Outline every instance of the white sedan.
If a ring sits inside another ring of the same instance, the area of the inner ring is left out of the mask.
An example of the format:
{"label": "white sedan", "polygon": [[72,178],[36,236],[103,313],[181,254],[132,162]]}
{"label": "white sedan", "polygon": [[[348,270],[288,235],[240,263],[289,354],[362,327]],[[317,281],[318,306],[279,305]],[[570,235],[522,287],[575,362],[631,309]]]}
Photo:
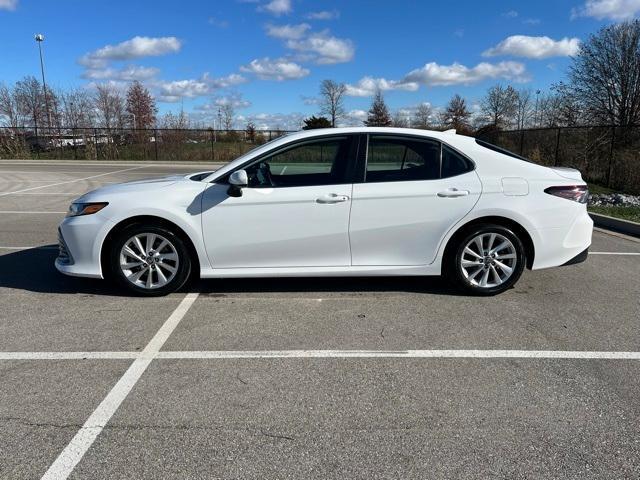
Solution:
{"label": "white sedan", "polygon": [[587,187],[577,170],[537,165],[490,144],[451,132],[365,127],[310,130],[285,136],[259,147],[215,171],[106,186],[86,194],[74,201],[59,228],[60,254],[54,265],[67,275],[111,279],[140,295],[164,295],[182,287],[191,277],[212,278],[245,277],[443,275],[466,293],[488,295],[505,291],[517,281],[525,267],[534,270],[580,262],[586,258],[594,226],[586,211]]}

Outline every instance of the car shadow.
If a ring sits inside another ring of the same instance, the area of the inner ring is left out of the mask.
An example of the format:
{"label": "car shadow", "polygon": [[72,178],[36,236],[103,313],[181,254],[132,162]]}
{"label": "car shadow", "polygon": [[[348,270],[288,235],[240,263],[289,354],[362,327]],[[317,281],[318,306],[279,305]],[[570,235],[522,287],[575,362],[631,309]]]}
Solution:
{"label": "car shadow", "polygon": [[[197,280],[187,289],[198,291],[205,295],[219,295],[237,293],[290,293],[335,292],[339,293],[396,292],[419,293],[457,296],[461,294],[439,277],[306,277],[300,278],[207,279]],[[41,247],[16,251],[0,256],[0,287],[41,293],[62,294],[83,294],[113,296],[130,296],[110,282],[96,279],[79,278],[63,275],[56,270],[54,263],[57,253],[57,245],[48,245]]]}

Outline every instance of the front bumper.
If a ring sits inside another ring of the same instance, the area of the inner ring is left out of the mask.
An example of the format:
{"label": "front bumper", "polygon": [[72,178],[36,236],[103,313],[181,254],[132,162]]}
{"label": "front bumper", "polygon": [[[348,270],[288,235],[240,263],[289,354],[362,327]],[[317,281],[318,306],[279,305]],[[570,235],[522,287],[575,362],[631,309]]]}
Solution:
{"label": "front bumper", "polygon": [[59,238],[59,255],[55,261],[55,267],[62,273],[67,275],[94,278],[103,278],[100,260],[100,249],[103,241],[112,225],[109,221],[98,214],[92,215],[65,218],[61,223],[58,230]]}

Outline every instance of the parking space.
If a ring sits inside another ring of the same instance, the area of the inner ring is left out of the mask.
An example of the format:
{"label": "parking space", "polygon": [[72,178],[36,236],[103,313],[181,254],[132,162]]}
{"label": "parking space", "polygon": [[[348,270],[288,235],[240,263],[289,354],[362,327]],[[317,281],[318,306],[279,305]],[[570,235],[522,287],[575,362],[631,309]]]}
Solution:
{"label": "parking space", "polygon": [[640,477],[640,241],[595,231],[589,259],[580,265],[525,273],[514,289],[494,298],[458,296],[438,279],[404,278],[207,280],[192,286],[191,290],[156,299],[129,298],[105,282],[60,276],[54,269],[56,228],[70,201],[84,192],[108,183],[209,169],[207,165],[194,166],[0,162],[0,433],[0,478],[57,478],[631,478]]}

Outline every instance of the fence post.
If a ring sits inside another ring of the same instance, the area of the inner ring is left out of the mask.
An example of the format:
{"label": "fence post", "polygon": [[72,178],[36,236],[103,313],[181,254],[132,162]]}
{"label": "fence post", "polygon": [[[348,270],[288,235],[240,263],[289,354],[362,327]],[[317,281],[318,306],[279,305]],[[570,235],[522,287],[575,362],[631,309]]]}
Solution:
{"label": "fence post", "polygon": [[72,127],[73,148],[74,154],[74,160],[77,160],[77,152],[76,135],[76,131],[75,127]]}
{"label": "fence post", "polygon": [[97,133],[97,129],[95,128],[93,129],[94,137],[94,143],[95,149],[94,147],[95,153],[94,151],[95,160],[98,160],[98,150]]}
{"label": "fence post", "polygon": [[211,128],[209,131],[210,143],[211,162],[212,160],[213,162],[215,158],[214,153],[214,132]]}
{"label": "fence post", "polygon": [[158,132],[157,128],[155,129],[154,130],[154,141],[155,159],[157,162],[158,158],[158,143],[159,139],[158,136]]}
{"label": "fence post", "polygon": [[520,136],[520,154],[522,157],[523,153],[524,133],[524,129],[521,129]]}
{"label": "fence post", "polygon": [[606,185],[609,189],[611,186],[611,179],[613,163],[614,152],[615,140],[615,125],[610,128],[612,129],[611,136],[610,151],[609,158],[609,162],[606,180]]}
{"label": "fence post", "polygon": [[558,166],[559,156],[559,143],[560,139],[561,129],[559,126],[557,129],[556,139],[555,154],[554,162],[554,166]]}

